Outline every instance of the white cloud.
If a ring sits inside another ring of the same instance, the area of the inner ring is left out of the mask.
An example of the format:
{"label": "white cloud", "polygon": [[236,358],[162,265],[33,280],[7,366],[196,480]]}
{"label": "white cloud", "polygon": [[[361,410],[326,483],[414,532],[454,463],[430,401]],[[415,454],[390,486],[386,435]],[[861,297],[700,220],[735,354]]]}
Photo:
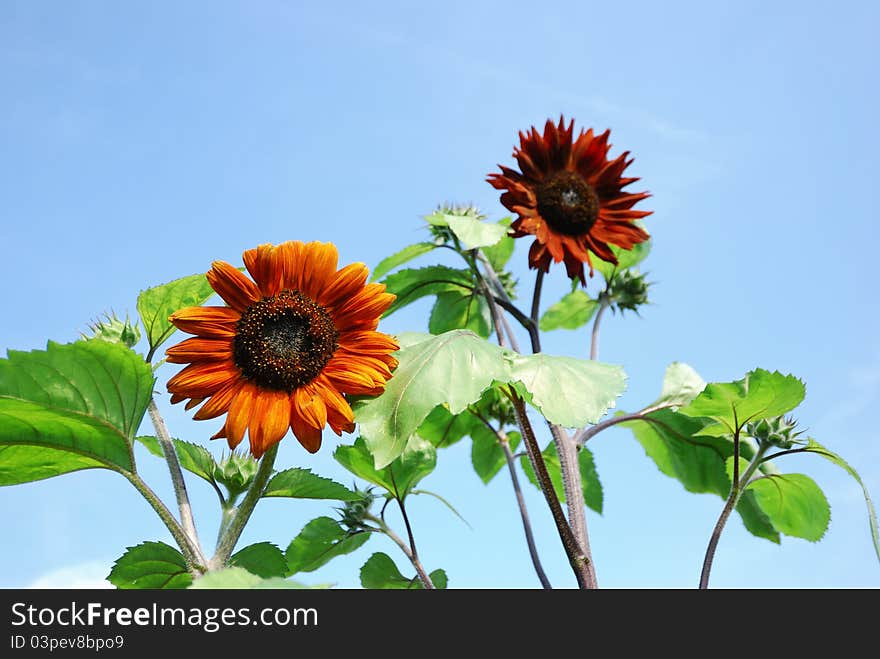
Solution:
{"label": "white cloud", "polygon": [[53,588],[64,589],[102,589],[113,588],[106,578],[110,570],[107,564],[99,561],[93,561],[56,569],[42,575],[24,588],[39,589],[49,589]]}

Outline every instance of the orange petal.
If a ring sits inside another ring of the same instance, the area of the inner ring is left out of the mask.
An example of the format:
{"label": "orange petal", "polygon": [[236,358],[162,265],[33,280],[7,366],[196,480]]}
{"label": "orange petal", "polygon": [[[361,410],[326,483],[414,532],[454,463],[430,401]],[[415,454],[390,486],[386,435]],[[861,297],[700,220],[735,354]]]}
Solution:
{"label": "orange petal", "polygon": [[282,281],[281,285],[282,289],[299,290],[302,288],[302,280],[303,266],[305,260],[303,256],[304,248],[304,244],[300,241],[286,241],[278,246],[279,254],[282,270]]}
{"label": "orange petal", "polygon": [[206,337],[222,338],[235,336],[236,324],[240,318],[240,313],[229,307],[218,307],[204,306],[202,307],[189,307],[176,311],[169,316],[169,320],[179,329],[188,333]]}
{"label": "orange petal", "polygon": [[318,298],[322,290],[332,282],[337,269],[338,255],[336,246],[332,243],[324,243],[313,241],[304,245],[303,259],[304,259],[301,291],[314,300]]}
{"label": "orange petal", "polygon": [[197,420],[205,420],[217,417],[227,412],[233,399],[243,384],[243,380],[237,378],[219,390],[205,402],[205,404],[195,413],[193,418]]}
{"label": "orange petal", "polygon": [[254,402],[249,423],[249,436],[251,452],[255,458],[260,459],[267,449],[281,441],[289,427],[291,412],[291,403],[289,394],[283,391],[264,391],[260,392]]}
{"label": "orange petal", "polygon": [[195,407],[204,402],[205,398],[194,398],[187,402],[184,409],[188,411]]}
{"label": "orange petal", "polygon": [[269,244],[261,244],[257,248],[246,250],[243,254],[243,261],[248,271],[258,286],[263,296],[272,297],[280,291],[283,272],[280,256],[276,248]]}
{"label": "orange petal", "polygon": [[171,378],[167,384],[168,391],[173,394],[178,394],[192,398],[203,398],[212,395],[231,381],[239,378],[240,373],[237,367],[230,361],[228,362],[208,362],[191,364]]}
{"label": "orange petal", "polygon": [[[291,404],[291,411],[290,426],[299,443],[310,453],[315,453],[320,449],[322,438],[322,430],[311,426],[300,416],[296,404]],[[291,398],[292,403],[296,401],[293,394]]]}
{"label": "orange petal", "polygon": [[390,336],[381,332],[371,331],[344,331],[339,333],[338,343],[340,347],[357,353],[374,355],[383,354],[388,354],[399,349],[398,343]]}
{"label": "orange petal", "polygon": [[327,419],[327,413],[326,406],[323,399],[313,386],[307,385],[294,391],[291,397],[293,407],[296,408],[297,415],[308,424],[316,428],[321,429],[326,425]]}
{"label": "orange petal", "polygon": [[325,377],[319,376],[312,384],[319,392],[325,403],[327,411],[327,418],[328,424],[337,435],[341,435],[342,431],[350,432],[354,430],[354,416],[351,407],[345,399],[330,383]]}
{"label": "orange petal", "polygon": [[206,275],[210,285],[228,305],[237,311],[242,312],[252,304],[260,300],[261,296],[258,287],[240,271],[231,265],[223,261],[216,261],[212,263],[212,268]]}
{"label": "orange petal", "polygon": [[232,401],[230,406],[225,425],[227,437],[231,447],[237,446],[241,441],[249,424],[255,400],[260,395],[257,386],[250,382],[245,381]]}
{"label": "orange petal", "polygon": [[366,265],[362,263],[353,263],[341,269],[335,274],[335,278],[320,294],[317,302],[325,306],[335,306],[342,303],[363,288],[366,283],[369,271]]}
{"label": "orange petal", "polygon": [[171,347],[166,350],[166,360],[170,363],[189,363],[213,361],[231,360],[233,356],[233,339],[229,337],[220,339],[213,338],[191,337]]}

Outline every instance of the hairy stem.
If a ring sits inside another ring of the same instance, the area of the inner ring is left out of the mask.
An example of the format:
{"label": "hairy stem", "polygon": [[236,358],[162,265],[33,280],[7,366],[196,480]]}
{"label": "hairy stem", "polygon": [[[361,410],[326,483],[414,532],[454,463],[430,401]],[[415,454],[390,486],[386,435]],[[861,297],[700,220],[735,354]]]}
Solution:
{"label": "hairy stem", "polygon": [[225,532],[219,541],[214,555],[209,564],[210,569],[220,569],[225,566],[247,523],[250,518],[257,503],[262,496],[269,479],[273,472],[273,468],[278,448],[278,443],[267,450],[260,462],[256,476],[240,506],[238,506],[227,526]]}
{"label": "hairy stem", "polygon": [[600,432],[608,428],[621,423],[636,420],[640,420],[652,412],[673,406],[668,404],[661,404],[647,407],[635,413],[625,414],[610,418],[587,428],[582,429],[574,434],[574,441],[577,445],[582,446],[590,439]]}
{"label": "hairy stem", "polygon": [[198,547],[194,546],[181,526],[159,497],[153,491],[141,478],[136,472],[119,471],[131,483],[153,508],[170,532],[180,548],[191,570],[195,573],[201,573],[205,568],[205,561]]}
{"label": "hairy stem", "polygon": [[[384,520],[367,512],[365,519],[372,521],[379,527],[379,531],[389,537],[401,550],[413,566],[426,589],[437,589],[430,577],[424,568],[418,556],[410,546],[386,524]],[[410,530],[407,523],[408,531]],[[401,510],[403,508],[401,503]]]}
{"label": "hairy stem", "polygon": [[603,294],[600,298],[600,305],[595,317],[592,329],[591,336],[590,359],[595,361],[598,357],[599,331],[602,316],[609,305]]}
{"label": "hairy stem", "polygon": [[735,450],[734,465],[734,477],[732,481],[731,490],[711,535],[704,559],[699,584],[699,589],[707,589],[712,566],[718,542],[729,517],[735,508],[751,477],[762,461],[767,446],[760,446],[740,479],[738,469],[739,427],[734,434],[734,446]]}
{"label": "hairy stem", "polygon": [[205,561],[198,538],[191,507],[183,475],[173,443],[164,421],[153,398],[151,398],[148,407],[148,412],[157,434],[158,441],[163,451],[169,470],[180,514],[182,529],[187,536],[201,563]]}

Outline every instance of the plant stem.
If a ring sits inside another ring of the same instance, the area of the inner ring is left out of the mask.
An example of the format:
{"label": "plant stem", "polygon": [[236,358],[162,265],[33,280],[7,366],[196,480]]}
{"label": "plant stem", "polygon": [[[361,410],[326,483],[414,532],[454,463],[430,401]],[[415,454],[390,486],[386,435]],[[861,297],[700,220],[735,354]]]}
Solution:
{"label": "plant stem", "polygon": [[170,532],[180,548],[190,567],[191,571],[201,573],[205,568],[205,561],[199,549],[193,545],[181,526],[168,509],[164,503],[137,473],[125,471],[119,471],[131,483],[153,508]]}
{"label": "plant stem", "polygon": [[596,360],[598,356],[599,330],[601,319],[605,310],[607,309],[609,305],[604,294],[600,296],[600,305],[595,317],[591,334],[590,360]]}
{"label": "plant stem", "polygon": [[189,539],[201,563],[205,561],[198,538],[191,507],[183,475],[173,443],[164,421],[153,398],[151,398],[148,407],[148,412],[157,434],[158,441],[163,451],[169,470],[180,514],[182,529]]}
{"label": "plant stem", "polygon": [[[401,550],[414,567],[419,577],[426,589],[436,589],[435,585],[421,563],[415,551],[381,519],[373,515],[368,513],[365,518],[375,523],[379,526],[379,530],[390,538]],[[408,522],[407,523],[407,530],[411,533]],[[398,500],[403,512],[403,504]],[[404,519],[406,522],[406,515]],[[412,534],[410,538],[412,541]]]}
{"label": "plant stem", "polygon": [[591,560],[578,543],[561,508],[543,459],[522,399],[515,391],[510,390],[509,394],[529,457],[552,515],[570,563],[580,588],[589,589],[597,587]]}
{"label": "plant stem", "polygon": [[587,428],[582,429],[575,434],[573,440],[577,445],[582,446],[590,439],[600,432],[617,424],[630,421],[644,419],[644,417],[652,412],[673,406],[668,404],[661,404],[647,407],[635,413],[625,414],[610,418]]}
{"label": "plant stem", "polygon": [[257,503],[262,496],[272,472],[278,448],[278,443],[267,450],[261,461],[256,475],[253,482],[240,506],[235,510],[234,514],[217,546],[215,553],[210,562],[209,568],[213,570],[224,568],[237,542]]}
{"label": "plant stem", "polygon": [[544,271],[538,268],[536,275],[531,308],[530,318],[533,325],[538,326],[538,319],[540,308],[540,301],[544,276]]}
{"label": "plant stem", "polygon": [[738,503],[741,496],[751,477],[760,464],[767,447],[761,445],[740,479],[738,474],[739,434],[740,430],[738,427],[734,435],[734,446],[735,452],[734,461],[734,477],[732,481],[731,490],[724,507],[714,528],[707,548],[702,568],[699,585],[699,589],[707,589],[712,565],[718,542],[728,519]]}

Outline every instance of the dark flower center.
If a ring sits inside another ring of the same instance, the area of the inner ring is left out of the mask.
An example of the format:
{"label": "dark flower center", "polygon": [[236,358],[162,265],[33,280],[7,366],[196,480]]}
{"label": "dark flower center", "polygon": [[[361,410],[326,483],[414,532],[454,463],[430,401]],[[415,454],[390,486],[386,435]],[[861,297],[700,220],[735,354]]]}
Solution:
{"label": "dark flower center", "polygon": [[596,192],[581,176],[574,172],[563,170],[551,175],[536,188],[537,208],[539,213],[555,231],[567,235],[580,235],[588,233],[596,221],[601,203]]}
{"label": "dark flower center", "polygon": [[310,382],[320,373],[337,349],[338,332],[328,311],[310,298],[297,291],[286,289],[274,296],[265,298],[246,309],[237,324],[233,353],[235,363],[244,376],[263,388],[290,392]]}

